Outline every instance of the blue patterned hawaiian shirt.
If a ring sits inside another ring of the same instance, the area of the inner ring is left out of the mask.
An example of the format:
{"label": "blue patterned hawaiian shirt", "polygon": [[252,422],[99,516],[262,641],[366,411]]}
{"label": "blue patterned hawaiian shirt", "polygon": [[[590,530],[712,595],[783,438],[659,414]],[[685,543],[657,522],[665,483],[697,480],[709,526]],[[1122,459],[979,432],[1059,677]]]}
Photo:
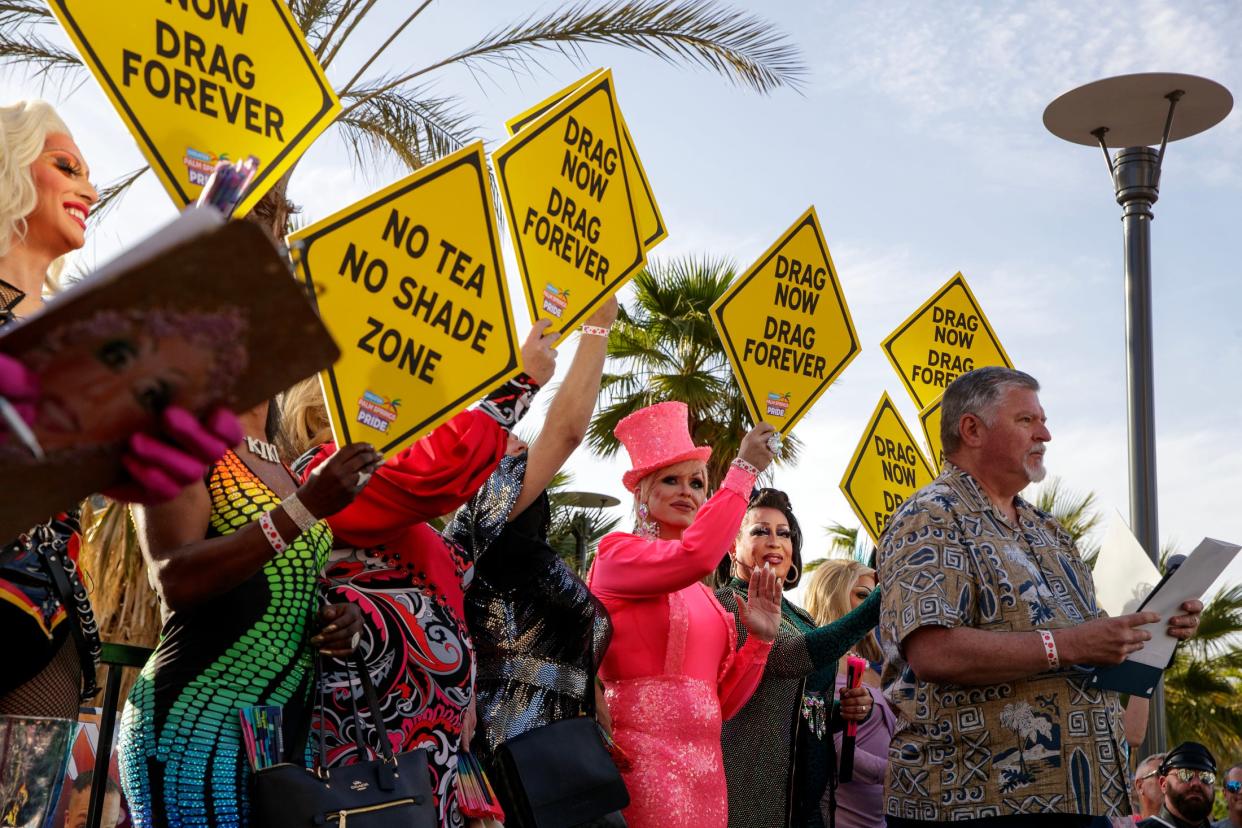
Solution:
{"label": "blue patterned hawaiian shirt", "polygon": [[890,748],[885,792],[886,814],[909,819],[943,821],[1046,812],[1119,816],[1130,814],[1129,783],[1124,761],[1122,711],[1116,694],[1087,686],[1082,669],[1066,668],[1004,683],[972,687],[921,682],[905,662],[900,644],[912,631],[924,626],[969,627],[996,632],[1066,628],[1103,615],[1096,602],[1091,573],[1066,532],[1052,517],[1017,497],[1018,527],[996,511],[971,475],[947,462],[938,478],[909,498],[895,514],[879,544],[878,571],[883,593],[880,629],[886,660],[882,685],[899,721]]}

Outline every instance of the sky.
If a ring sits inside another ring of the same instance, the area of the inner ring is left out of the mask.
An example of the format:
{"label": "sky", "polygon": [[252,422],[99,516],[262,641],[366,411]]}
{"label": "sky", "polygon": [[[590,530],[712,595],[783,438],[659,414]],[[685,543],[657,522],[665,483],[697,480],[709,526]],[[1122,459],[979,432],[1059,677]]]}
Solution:
{"label": "sky", "polygon": [[[579,64],[549,52],[529,74],[449,68],[429,75],[435,94],[458,97],[490,152],[504,137],[503,120],[598,66],[612,67],[622,108],[671,234],[650,258],[712,255],[748,267],[811,203],[816,207],[864,350],[795,429],[807,446],[801,462],[772,476],[802,517],[808,559],[824,554],[827,523],[858,524],[838,487],[846,464],[881,393],[886,390],[917,435],[917,411],[878,345],[902,320],[959,270],[964,274],[1016,366],[1039,378],[1052,436],[1045,465],[1073,491],[1096,493],[1102,510],[1128,516],[1124,298],[1120,214],[1101,152],[1052,137],[1040,121],[1046,103],[1078,85],[1120,73],[1166,71],[1204,75],[1242,95],[1242,14],[1232,2],[1175,3],[1146,0],[1083,2],[781,2],[733,5],[770,21],[799,46],[809,70],[801,90],[758,95],[704,69],[677,66],[616,47],[587,47]],[[1204,535],[1242,542],[1237,490],[1241,475],[1242,274],[1230,249],[1242,186],[1242,123],[1236,110],[1215,129],[1169,146],[1152,230],[1157,460],[1160,536],[1188,552]],[[56,87],[0,67],[0,101],[40,95],[58,104],[101,183],[141,166],[140,152],[92,79]],[[442,0],[428,9],[388,58],[389,70],[429,64],[527,12],[550,12],[556,4],[489,0]],[[357,170],[331,131],[304,156],[290,192],[310,223],[401,177],[397,168]],[[154,176],[147,175],[93,234],[78,263],[101,263],[175,214]],[[583,448],[568,462],[578,488],[624,496],[622,459],[600,461]],[[360,43],[387,37],[405,4],[388,2],[358,34]],[[511,249],[505,254],[520,330],[529,327]],[[360,55],[346,53],[327,73],[338,84],[352,75]],[[522,429],[538,428],[547,394]],[[1222,580],[1242,581],[1242,563],[1235,563]],[[562,371],[572,354],[573,340],[561,348]]]}

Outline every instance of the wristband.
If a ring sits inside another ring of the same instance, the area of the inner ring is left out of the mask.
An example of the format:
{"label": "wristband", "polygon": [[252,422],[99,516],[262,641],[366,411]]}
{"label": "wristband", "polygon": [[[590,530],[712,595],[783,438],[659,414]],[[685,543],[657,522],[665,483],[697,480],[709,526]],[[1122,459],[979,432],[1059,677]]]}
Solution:
{"label": "wristband", "polygon": [[1052,632],[1048,630],[1041,629],[1037,631],[1040,635],[1045,656],[1049,665],[1049,669],[1055,671],[1060,669],[1059,655]]}
{"label": "wristband", "polygon": [[581,333],[585,335],[608,337],[611,329],[610,327],[603,327],[588,325],[581,325]]}
{"label": "wristband", "polygon": [[740,457],[736,457],[732,462],[731,465],[740,469],[756,477],[760,476],[760,471],[757,467]]}
{"label": "wristband", "polygon": [[270,511],[266,511],[260,517],[258,522],[265,538],[274,551],[278,554],[282,554],[288,549],[288,545],[280,534],[275,525]]}
{"label": "wristband", "polygon": [[306,532],[318,523],[318,519],[302,504],[296,492],[283,499],[280,505],[298,528],[300,532]]}

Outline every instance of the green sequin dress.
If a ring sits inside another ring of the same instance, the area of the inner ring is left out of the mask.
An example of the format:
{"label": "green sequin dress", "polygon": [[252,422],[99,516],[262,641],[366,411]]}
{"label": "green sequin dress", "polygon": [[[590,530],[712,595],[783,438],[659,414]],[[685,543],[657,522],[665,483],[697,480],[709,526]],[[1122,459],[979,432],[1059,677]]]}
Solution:
{"label": "green sequin dress", "polygon": [[[299,723],[309,714],[310,687],[313,677],[310,623],[318,608],[317,581],[332,545],[331,532],[323,521],[299,537],[238,587],[187,610],[172,612],[165,620],[160,643],[132,690],[123,717],[119,750],[123,785],[136,828],[207,826],[218,828],[248,825],[249,767],[241,739],[238,710],[253,705],[279,705],[284,708],[285,746],[288,753]],[[279,504],[279,498],[231,450],[215,464],[207,481],[212,505],[208,538],[231,534]]]}

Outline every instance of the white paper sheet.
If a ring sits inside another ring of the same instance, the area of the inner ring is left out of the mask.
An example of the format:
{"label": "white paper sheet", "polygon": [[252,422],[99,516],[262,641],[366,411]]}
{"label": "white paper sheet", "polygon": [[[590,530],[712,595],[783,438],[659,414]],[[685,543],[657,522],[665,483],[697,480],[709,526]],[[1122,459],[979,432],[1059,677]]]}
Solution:
{"label": "white paper sheet", "polygon": [[1169,620],[1174,616],[1183,614],[1179,607],[1187,600],[1202,599],[1207,591],[1242,548],[1236,544],[1205,538],[1175,572],[1151,596],[1143,610],[1160,613],[1162,621],[1141,627],[1151,633],[1152,639],[1127,659],[1163,670],[1172,657],[1177,640],[1166,633]]}
{"label": "white paper sheet", "polygon": [[1112,617],[1133,613],[1160,580],[1160,573],[1131,531],[1119,512],[1114,509],[1092,573],[1098,605]]}

